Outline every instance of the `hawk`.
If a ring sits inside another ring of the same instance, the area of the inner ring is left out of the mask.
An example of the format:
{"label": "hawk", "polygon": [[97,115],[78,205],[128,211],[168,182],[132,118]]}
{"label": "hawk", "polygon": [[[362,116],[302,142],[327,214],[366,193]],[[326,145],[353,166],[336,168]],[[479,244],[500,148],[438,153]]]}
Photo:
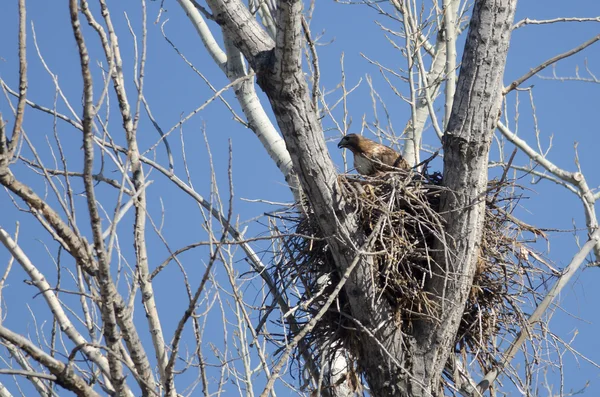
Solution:
{"label": "hawk", "polygon": [[369,176],[375,176],[387,171],[391,171],[395,169],[410,169],[409,165],[403,157],[393,149],[357,134],[347,134],[338,144],[338,148],[346,148],[352,151],[354,158],[354,166],[359,174]]}

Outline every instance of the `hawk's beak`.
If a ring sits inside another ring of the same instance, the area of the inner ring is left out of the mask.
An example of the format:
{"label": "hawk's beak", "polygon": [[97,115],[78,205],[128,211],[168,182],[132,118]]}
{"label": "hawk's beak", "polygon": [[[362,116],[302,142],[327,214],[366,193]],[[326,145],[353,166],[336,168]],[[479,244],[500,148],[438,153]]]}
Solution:
{"label": "hawk's beak", "polygon": [[339,142],[337,146],[337,147],[341,149],[342,148],[346,146],[343,144],[343,140]]}

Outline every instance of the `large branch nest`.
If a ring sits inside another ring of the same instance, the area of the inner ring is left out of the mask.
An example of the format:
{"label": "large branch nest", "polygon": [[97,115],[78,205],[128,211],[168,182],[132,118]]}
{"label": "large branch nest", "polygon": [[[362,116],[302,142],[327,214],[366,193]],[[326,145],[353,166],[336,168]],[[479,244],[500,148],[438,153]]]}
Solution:
{"label": "large branch nest", "polygon": [[[427,317],[434,321],[436,311],[423,288],[434,266],[433,248],[437,239],[444,235],[443,217],[438,213],[443,186],[440,173],[418,174],[411,170],[367,179],[349,175],[340,175],[339,180],[366,236],[376,233],[370,249],[375,276],[373,281],[381,299],[386,299],[394,309],[399,326],[408,334],[415,319]],[[511,213],[518,201],[517,188],[512,182],[494,180],[489,182],[486,199],[486,217],[477,270],[456,339],[456,352],[477,361],[484,372],[492,365],[499,352],[498,344],[509,334],[513,335],[525,326],[526,317],[521,310],[523,301],[535,299],[536,291],[544,282],[548,273],[531,263],[542,258],[526,245],[538,236],[545,237],[542,231],[517,220]],[[295,309],[291,314],[301,326],[315,316],[339,281],[340,277],[327,244],[315,222],[309,217],[298,217],[288,226],[293,233],[283,240],[283,254],[273,266],[273,274]],[[312,354],[325,363],[332,359],[342,346],[351,355],[361,350],[355,345],[361,339],[355,336],[360,331],[352,319],[346,296],[342,292],[326,314],[306,338]]]}

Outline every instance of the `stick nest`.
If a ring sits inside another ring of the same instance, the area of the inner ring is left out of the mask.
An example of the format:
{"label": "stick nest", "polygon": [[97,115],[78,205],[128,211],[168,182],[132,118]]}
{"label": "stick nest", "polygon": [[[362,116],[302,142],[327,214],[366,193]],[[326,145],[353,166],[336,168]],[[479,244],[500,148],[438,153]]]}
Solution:
{"label": "stick nest", "polygon": [[[434,261],[436,241],[444,236],[444,222],[439,210],[443,188],[441,174],[420,174],[410,171],[384,174],[381,178],[364,178],[348,175],[338,176],[349,206],[355,213],[365,236],[376,234],[370,248],[375,283],[380,298],[388,301],[395,310],[395,319],[408,335],[414,320],[426,318],[434,322],[436,310],[423,287],[436,265]],[[516,194],[520,190],[511,182],[494,180],[489,182],[486,198],[486,217],[476,273],[456,338],[456,353],[479,363],[482,371],[489,369],[499,355],[499,343],[508,336],[514,335],[525,326],[526,317],[521,310],[524,302],[533,300],[549,274],[533,263],[542,258],[527,244],[536,240],[538,236],[545,237],[542,231],[517,220],[511,213],[519,198]],[[316,315],[341,278],[328,246],[313,218],[297,216],[286,220],[291,233],[283,241],[283,255],[272,268],[274,278],[281,284],[279,291],[286,291],[288,300],[295,305],[288,315],[301,328]],[[322,363],[332,360],[341,347],[352,354],[361,350],[354,344],[360,343],[357,334],[361,332],[352,318],[347,299],[343,290],[325,315],[305,338],[305,348]],[[287,337],[293,337],[295,333],[291,330]]]}

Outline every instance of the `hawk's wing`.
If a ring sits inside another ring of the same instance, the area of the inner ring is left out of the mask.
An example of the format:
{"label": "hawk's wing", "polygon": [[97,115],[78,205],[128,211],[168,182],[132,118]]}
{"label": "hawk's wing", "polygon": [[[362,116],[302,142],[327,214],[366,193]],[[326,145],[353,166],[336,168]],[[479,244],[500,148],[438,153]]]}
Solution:
{"label": "hawk's wing", "polygon": [[373,160],[374,166],[377,171],[389,171],[395,168],[409,169],[408,163],[403,159],[401,155],[394,150],[386,146],[379,144],[377,144],[372,146],[366,155],[369,158]]}

